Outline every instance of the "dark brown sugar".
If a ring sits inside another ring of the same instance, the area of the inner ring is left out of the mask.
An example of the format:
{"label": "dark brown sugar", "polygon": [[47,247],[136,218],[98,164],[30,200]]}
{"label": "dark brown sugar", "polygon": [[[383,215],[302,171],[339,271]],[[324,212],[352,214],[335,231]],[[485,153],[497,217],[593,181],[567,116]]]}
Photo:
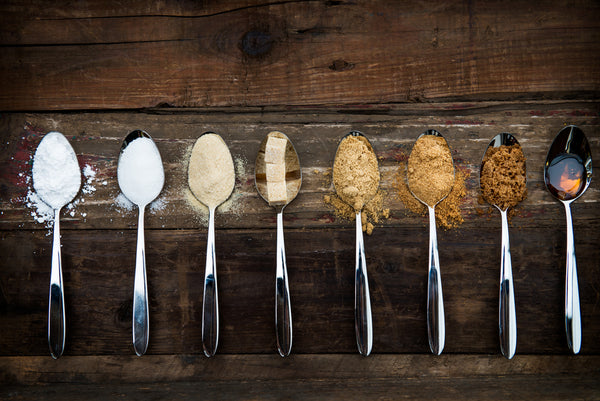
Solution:
{"label": "dark brown sugar", "polygon": [[511,146],[504,145],[497,147],[488,148],[482,162],[480,178],[480,183],[483,197],[490,204],[498,206],[500,209],[505,210],[516,205],[527,197],[526,180],[526,160],[520,145],[516,144]]}

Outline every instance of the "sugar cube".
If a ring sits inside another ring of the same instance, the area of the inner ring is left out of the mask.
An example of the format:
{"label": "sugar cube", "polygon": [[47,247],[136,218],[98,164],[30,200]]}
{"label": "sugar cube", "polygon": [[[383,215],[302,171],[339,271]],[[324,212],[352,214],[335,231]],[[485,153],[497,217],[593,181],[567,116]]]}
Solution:
{"label": "sugar cube", "polygon": [[287,190],[285,181],[275,182],[271,181],[267,181],[267,196],[269,204],[279,204],[286,203],[287,199]]}
{"label": "sugar cube", "polygon": [[266,163],[266,177],[267,181],[280,182],[285,181],[285,177],[286,173],[285,164],[280,163],[274,164],[276,163]]}
{"label": "sugar cube", "polygon": [[287,144],[287,140],[283,138],[273,137],[275,136],[269,136],[266,144],[265,153],[265,163],[284,164],[285,162],[285,152]]}

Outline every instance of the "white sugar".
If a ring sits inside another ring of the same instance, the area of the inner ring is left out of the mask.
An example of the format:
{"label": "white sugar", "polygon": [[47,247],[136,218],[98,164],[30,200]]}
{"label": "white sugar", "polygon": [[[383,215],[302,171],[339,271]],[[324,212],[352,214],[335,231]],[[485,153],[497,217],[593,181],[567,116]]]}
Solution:
{"label": "white sugar", "polygon": [[57,209],[62,207],[73,199],[79,190],[81,185],[81,171],[74,151],[68,141],[61,133],[55,132],[49,132],[41,141],[35,153],[32,171],[33,179],[33,185],[38,197],[41,199],[53,209]]}
{"label": "white sugar", "polygon": [[118,182],[122,192],[131,202],[141,206],[145,206],[157,197],[161,191],[164,183],[164,172],[160,155],[158,150],[151,138],[141,137],[130,142],[120,155],[117,170]]}
{"label": "white sugar", "polygon": [[85,194],[90,194],[96,191],[96,189],[94,185],[93,184],[94,181],[96,176],[96,172],[93,168],[93,167],[88,164],[86,164],[83,169],[83,174],[85,178],[84,187],[83,185],[82,192]]}

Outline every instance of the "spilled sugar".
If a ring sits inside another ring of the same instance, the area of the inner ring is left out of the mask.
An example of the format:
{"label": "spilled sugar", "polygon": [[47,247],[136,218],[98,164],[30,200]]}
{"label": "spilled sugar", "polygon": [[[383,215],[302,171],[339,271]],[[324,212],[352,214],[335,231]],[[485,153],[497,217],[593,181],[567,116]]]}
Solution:
{"label": "spilled sugar", "polygon": [[[247,180],[248,170],[248,161],[242,156],[238,156],[232,155],[234,164],[236,181],[233,191],[229,198],[216,208],[219,212],[239,217],[243,211],[241,199],[242,195],[240,182]],[[208,220],[209,212],[208,208],[197,199],[191,191],[187,184],[183,189],[184,199],[189,207],[195,212],[195,221],[202,226],[208,226]],[[184,153],[182,157],[182,164],[187,172],[189,161],[191,156],[193,145],[190,145]]]}
{"label": "spilled sugar", "polygon": [[[30,215],[37,223],[44,224],[46,228],[51,228],[53,224],[54,214],[53,209],[42,200],[35,191],[32,185],[32,175],[27,175],[25,179],[28,186],[28,192],[23,201],[25,205],[29,210]],[[83,218],[87,217],[87,213],[78,211],[77,206],[81,203],[85,203],[85,195],[91,196],[96,190],[94,183],[96,175],[96,171],[91,165],[86,164],[83,169],[84,182],[81,191],[82,195],[78,196],[71,202],[64,206],[69,216],[74,217],[79,213]],[[24,173],[19,173],[19,177],[23,177]]]}

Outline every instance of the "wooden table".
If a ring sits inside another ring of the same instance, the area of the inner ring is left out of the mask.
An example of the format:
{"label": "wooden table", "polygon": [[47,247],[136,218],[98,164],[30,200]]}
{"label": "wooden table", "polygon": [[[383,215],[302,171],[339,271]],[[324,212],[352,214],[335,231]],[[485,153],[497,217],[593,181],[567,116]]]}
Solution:
{"label": "wooden table", "polygon": [[[594,156],[600,156],[600,6],[595,2],[479,2],[289,1],[273,2],[130,2],[127,7],[116,1],[44,2],[0,4],[0,300],[0,398],[5,399],[328,399],[600,399],[600,196],[598,178],[573,206],[583,325],[582,354],[570,356],[564,332],[565,225],[563,208],[543,187],[543,162],[552,139],[565,124],[576,124],[586,132]],[[441,357],[429,353],[426,328],[427,219],[409,212],[395,194],[394,183],[417,135],[430,127],[441,131],[450,143],[457,168],[466,174],[467,193],[461,208],[465,223],[455,229],[438,231],[447,328],[446,347]],[[374,327],[373,354],[366,358],[357,354],[353,323],[354,223],[337,218],[322,197],[333,192],[330,171],[338,140],[352,128],[368,134],[378,155],[391,218],[379,224],[366,242]],[[63,263],[67,313],[66,355],[54,361],[47,350],[46,325],[51,248],[50,228],[35,221],[27,202],[32,155],[44,134],[55,129],[67,135],[82,165],[95,171],[94,192],[78,194],[73,213],[62,212]],[[528,197],[512,216],[511,235],[518,327],[517,355],[511,361],[500,356],[498,340],[498,283],[500,259],[500,214],[478,201],[478,166],[489,139],[504,131],[517,135],[527,158]],[[134,129],[144,129],[154,137],[164,162],[167,180],[158,205],[145,216],[150,315],[150,344],[146,356],[135,357],[130,341],[137,213],[118,206],[117,159],[123,137]],[[191,147],[199,135],[208,130],[221,134],[236,160],[236,189],[226,208],[217,212],[216,244],[221,312],[221,333],[218,354],[209,360],[201,352],[201,315],[206,236],[206,211],[192,201],[187,186],[187,163]],[[285,231],[294,327],[293,355],[284,359],[277,355],[274,330],[275,214],[255,192],[252,169],[260,142],[270,130],[281,130],[293,140],[302,162],[303,184],[298,198],[285,209]]]}

